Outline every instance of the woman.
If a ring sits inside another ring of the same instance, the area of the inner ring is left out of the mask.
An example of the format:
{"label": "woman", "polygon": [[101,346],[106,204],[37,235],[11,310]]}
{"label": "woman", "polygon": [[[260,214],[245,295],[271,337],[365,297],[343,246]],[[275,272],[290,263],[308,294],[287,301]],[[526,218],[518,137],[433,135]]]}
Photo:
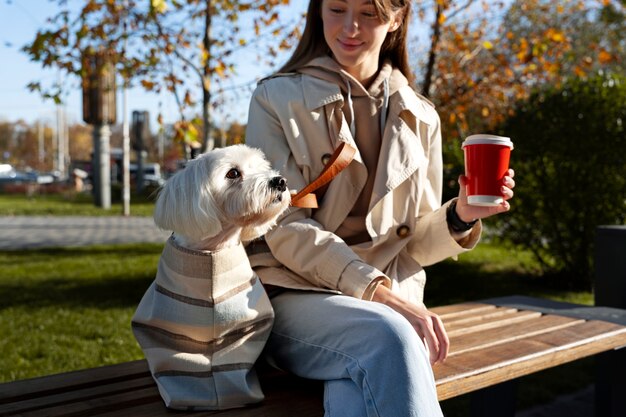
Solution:
{"label": "woman", "polygon": [[325,416],[441,416],[430,363],[444,361],[450,344],[440,318],[426,309],[422,301],[426,266],[471,249],[479,239],[481,228],[479,219],[508,210],[514,184],[512,170],[503,182],[504,204],[494,208],[468,206],[464,190],[465,177],[461,177],[459,198],[441,205],[442,169],[440,120],[432,104],[412,90],[406,47],[410,0],[310,0],[304,34],[289,62],[274,76],[261,82],[252,97],[246,139],[247,144],[263,149],[275,168],[288,178],[289,188],[299,190],[318,176],[334,150],[343,141],[358,149],[353,162],[327,187],[318,210],[294,209],[284,216],[265,239],[270,252],[250,255],[251,263],[269,290],[277,318],[266,349],[270,362],[303,377],[325,380]]}

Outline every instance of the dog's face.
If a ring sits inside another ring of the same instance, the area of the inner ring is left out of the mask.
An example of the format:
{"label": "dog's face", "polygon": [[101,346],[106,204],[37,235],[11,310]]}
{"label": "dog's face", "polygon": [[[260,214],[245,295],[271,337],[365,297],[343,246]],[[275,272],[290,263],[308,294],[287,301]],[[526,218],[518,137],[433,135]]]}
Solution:
{"label": "dog's face", "polygon": [[241,240],[251,240],[263,234],[273,226],[277,217],[287,208],[290,202],[290,195],[287,189],[286,180],[273,170],[261,151],[244,145],[235,145],[208,152],[189,162],[186,167],[170,178],[163,187],[158,197],[154,216],[156,225],[163,229],[170,230],[187,240],[197,242],[219,235],[224,229],[241,228]]}

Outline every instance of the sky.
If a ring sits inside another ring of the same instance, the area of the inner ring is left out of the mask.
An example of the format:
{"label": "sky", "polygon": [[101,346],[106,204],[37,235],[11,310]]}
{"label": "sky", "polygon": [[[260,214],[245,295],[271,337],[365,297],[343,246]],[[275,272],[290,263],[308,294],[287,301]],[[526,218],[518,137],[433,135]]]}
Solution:
{"label": "sky", "polygon": [[[79,86],[77,78],[63,79],[59,71],[49,68],[43,69],[40,63],[31,62],[25,53],[21,52],[21,47],[33,40],[38,29],[44,26],[47,18],[56,15],[58,9],[57,1],[43,0],[0,0],[0,121],[16,121],[21,119],[31,123],[41,121],[45,124],[56,125],[57,109],[52,100],[44,101],[39,94],[28,90],[26,85],[33,81],[41,81],[44,86],[60,78],[64,84]],[[179,118],[173,95],[166,93],[158,94],[145,92],[140,88],[134,88],[128,92],[128,107],[129,117],[133,110],[148,110],[153,123],[160,109],[163,115],[165,123],[172,123]],[[64,97],[64,109],[69,124],[82,122],[82,98],[80,89],[74,86]],[[238,66],[238,76],[231,80],[233,84],[243,84],[269,74],[272,70],[267,67],[246,62]],[[246,122],[249,94],[242,93],[239,98],[239,102],[231,105],[224,120]],[[296,15],[305,11],[308,2],[304,0],[294,0],[288,12]],[[122,95],[118,94],[118,121],[121,121]],[[69,4],[79,7],[83,2],[79,0],[69,0]],[[215,122],[220,123],[218,114]]]}

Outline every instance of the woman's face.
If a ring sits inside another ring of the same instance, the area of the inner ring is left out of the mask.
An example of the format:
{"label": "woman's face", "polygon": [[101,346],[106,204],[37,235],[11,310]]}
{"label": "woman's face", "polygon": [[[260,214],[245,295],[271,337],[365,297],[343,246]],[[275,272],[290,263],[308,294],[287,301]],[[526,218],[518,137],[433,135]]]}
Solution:
{"label": "woman's face", "polygon": [[324,36],[329,47],[340,66],[364,85],[374,77],[378,70],[378,64],[381,47],[388,32],[396,30],[401,22],[401,13],[393,13],[390,20],[386,22],[381,21],[371,0],[322,0],[322,16]]}

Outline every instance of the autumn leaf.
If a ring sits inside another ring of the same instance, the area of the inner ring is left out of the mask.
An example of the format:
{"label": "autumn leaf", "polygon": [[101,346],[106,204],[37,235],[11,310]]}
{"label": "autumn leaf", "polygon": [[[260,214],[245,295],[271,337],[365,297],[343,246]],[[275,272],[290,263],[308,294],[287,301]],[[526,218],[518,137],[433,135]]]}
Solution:
{"label": "autumn leaf", "polygon": [[551,28],[547,31],[546,36],[546,37],[554,42],[563,42],[565,39],[563,32],[559,31],[556,30]]}
{"label": "autumn leaf", "polygon": [[150,8],[152,13],[161,14],[165,13],[167,9],[167,4],[165,0],[150,0]]}
{"label": "autumn leaf", "polygon": [[225,76],[226,66],[223,61],[219,61],[217,66],[214,69],[218,76],[222,78]]}
{"label": "autumn leaf", "polygon": [[186,91],[184,98],[184,103],[189,106],[193,106],[195,103],[191,96],[191,95],[190,91]]}
{"label": "autumn leaf", "polygon": [[612,54],[611,54],[604,49],[601,49],[598,55],[598,59],[600,63],[604,65],[610,63],[613,59],[613,58]]}
{"label": "autumn leaf", "polygon": [[141,80],[140,82],[143,87],[147,90],[150,91],[154,89],[155,85],[155,83],[151,81],[147,80]]}

